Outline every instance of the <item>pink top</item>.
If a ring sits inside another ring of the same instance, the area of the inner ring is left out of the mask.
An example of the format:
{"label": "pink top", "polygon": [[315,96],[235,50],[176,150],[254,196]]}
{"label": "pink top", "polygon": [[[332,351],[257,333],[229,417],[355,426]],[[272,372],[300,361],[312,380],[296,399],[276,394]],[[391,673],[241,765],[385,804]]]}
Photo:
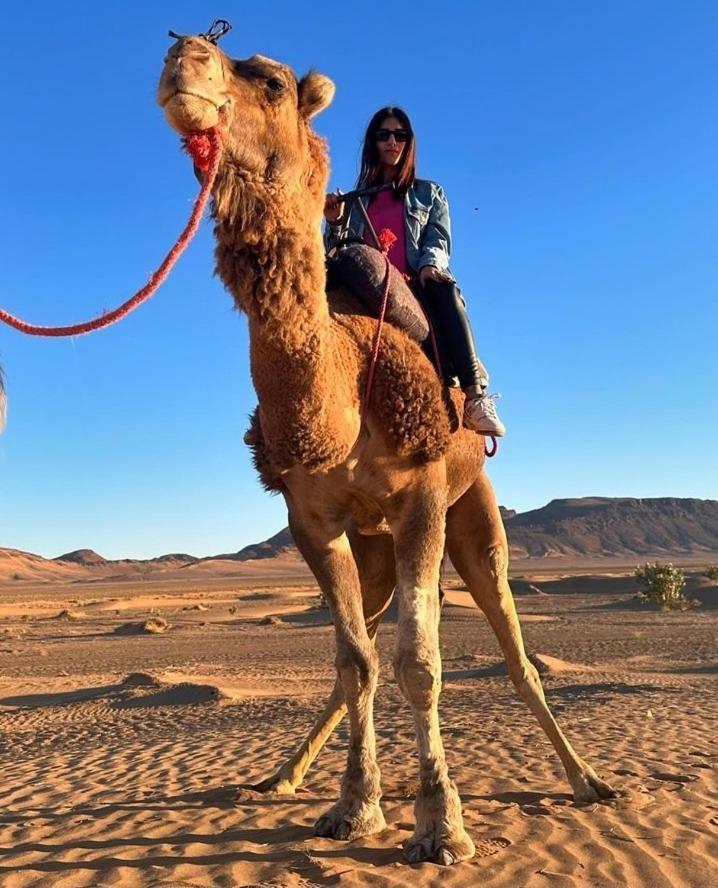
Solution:
{"label": "pink top", "polygon": [[[404,221],[404,199],[397,200],[389,189],[378,193],[371,202],[368,208],[368,215],[378,236],[382,229],[389,229],[396,237],[395,243],[389,248],[388,257],[394,266],[403,274],[409,274],[410,270],[406,260],[406,243]],[[365,236],[365,240],[369,241],[369,237]]]}

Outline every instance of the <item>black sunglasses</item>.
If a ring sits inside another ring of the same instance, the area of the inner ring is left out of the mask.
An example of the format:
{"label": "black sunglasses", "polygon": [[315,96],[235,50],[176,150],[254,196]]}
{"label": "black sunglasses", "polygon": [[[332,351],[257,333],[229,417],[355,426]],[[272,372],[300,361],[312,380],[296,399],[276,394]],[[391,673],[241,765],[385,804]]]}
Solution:
{"label": "black sunglasses", "polygon": [[376,130],[375,137],[378,142],[388,142],[392,135],[397,143],[406,143],[409,139],[409,135],[408,131],[404,129],[391,130],[384,128]]}

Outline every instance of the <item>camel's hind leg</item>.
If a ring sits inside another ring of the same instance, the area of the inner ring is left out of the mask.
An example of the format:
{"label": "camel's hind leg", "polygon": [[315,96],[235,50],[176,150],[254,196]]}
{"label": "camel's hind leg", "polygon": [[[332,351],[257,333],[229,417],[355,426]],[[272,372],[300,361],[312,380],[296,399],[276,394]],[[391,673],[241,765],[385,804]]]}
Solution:
{"label": "camel's hind leg", "polygon": [[520,627],[507,577],[508,551],[504,527],[489,480],[482,471],[476,482],[447,513],[447,547],[451,559],[477,604],[484,612],[498,639],[506,659],[509,673],[518,693],[538,720],[560,757],[577,803],[585,803],[616,795],[611,787],[597,776],[594,770],[578,756],[556,722],[547,705],[538,673],[526,656]]}
{"label": "camel's hind leg", "polygon": [[[369,638],[374,640],[380,622],[389,604],[395,584],[395,562],[392,536],[388,534],[364,536],[352,529],[348,535],[353,554],[356,561],[361,585],[364,614]],[[274,792],[291,795],[303,781],[308,770],[338,724],[342,721],[347,711],[342,686],[337,678],[326,705],[312,727],[310,733],[297,750],[275,773],[249,788],[262,792]]]}

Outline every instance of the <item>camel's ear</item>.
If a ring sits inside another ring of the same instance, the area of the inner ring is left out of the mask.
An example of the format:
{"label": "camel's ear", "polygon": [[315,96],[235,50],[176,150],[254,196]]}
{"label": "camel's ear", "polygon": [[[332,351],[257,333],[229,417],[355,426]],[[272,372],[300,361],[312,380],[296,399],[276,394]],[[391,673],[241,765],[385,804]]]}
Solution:
{"label": "camel's ear", "polygon": [[311,71],[298,83],[299,111],[304,117],[308,119],[326,108],[332,101],[335,91],[335,84],[327,77],[317,72]]}

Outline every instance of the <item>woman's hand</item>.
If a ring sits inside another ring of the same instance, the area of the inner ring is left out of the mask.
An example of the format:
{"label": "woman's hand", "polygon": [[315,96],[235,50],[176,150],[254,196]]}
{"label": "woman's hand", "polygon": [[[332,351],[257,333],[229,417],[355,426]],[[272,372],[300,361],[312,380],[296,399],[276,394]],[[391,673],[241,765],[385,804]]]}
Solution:
{"label": "woman's hand", "polygon": [[452,277],[448,272],[440,270],[434,266],[427,265],[420,269],[419,278],[421,285],[424,286],[428,280],[439,282],[451,281]]}
{"label": "woman's hand", "polygon": [[336,224],[341,221],[344,211],[344,203],[341,199],[341,193],[338,189],[337,192],[328,194],[326,196],[324,211],[324,215],[327,221],[331,224]]}

